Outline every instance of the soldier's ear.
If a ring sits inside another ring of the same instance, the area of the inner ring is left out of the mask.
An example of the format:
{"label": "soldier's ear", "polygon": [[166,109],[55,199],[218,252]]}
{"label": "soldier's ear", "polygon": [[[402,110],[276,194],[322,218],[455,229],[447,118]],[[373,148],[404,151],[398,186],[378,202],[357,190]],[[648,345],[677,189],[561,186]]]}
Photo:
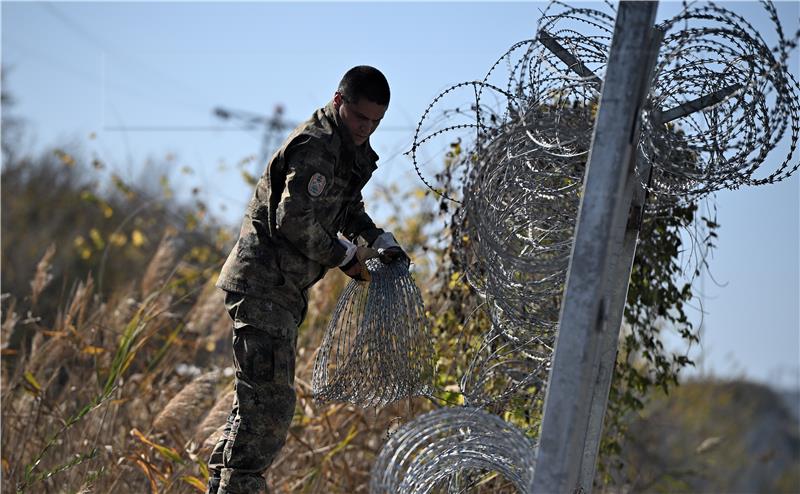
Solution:
{"label": "soldier's ear", "polygon": [[338,91],[336,91],[333,98],[334,108],[338,111],[339,108],[343,102],[343,98],[342,94]]}

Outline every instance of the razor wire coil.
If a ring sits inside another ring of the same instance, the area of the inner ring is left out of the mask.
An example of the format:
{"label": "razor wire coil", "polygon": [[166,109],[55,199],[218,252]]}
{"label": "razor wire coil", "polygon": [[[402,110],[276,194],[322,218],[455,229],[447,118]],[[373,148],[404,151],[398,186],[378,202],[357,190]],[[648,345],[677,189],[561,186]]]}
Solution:
{"label": "razor wire coil", "polygon": [[522,493],[529,493],[535,464],[532,452],[535,444],[522,431],[495,415],[479,409],[458,407],[438,409],[420,416],[402,426],[391,436],[373,465],[370,486],[371,494],[406,493],[421,494],[430,492],[435,488],[448,488],[448,492],[463,492],[462,487],[471,474],[497,472],[510,482]]}
{"label": "razor wire coil", "polygon": [[[423,183],[445,199],[460,203],[451,223],[454,255],[469,284],[483,297],[492,324],[458,382],[466,405],[499,413],[513,399],[525,398],[531,407],[542,401],[547,381],[595,119],[614,26],[614,9],[579,9],[551,1],[539,20],[536,39],[516,43],[495,62],[482,80],[454,84],[434,98],[419,120],[409,154]],[[649,196],[645,212],[651,215],[668,214],[673,207],[697,202],[717,190],[779,182],[791,176],[800,166],[794,154],[800,132],[800,89],[787,64],[800,36],[785,37],[772,2],[761,2],[775,27],[777,42],[770,46],[746,19],[728,9],[710,2],[685,4],[681,13],[657,26],[664,34],[649,92],[640,113],[641,136],[637,146],[637,171]],[[459,473],[476,467],[473,444],[442,424],[469,422],[460,431],[479,430],[500,419],[491,413],[448,409],[417,418],[392,436],[374,466],[371,492],[426,492],[445,485],[449,492],[462,492]],[[467,150],[446,161],[445,170],[432,173],[417,160],[421,147],[450,135]],[[496,468],[532,468],[532,445],[523,454],[491,459]],[[470,102],[470,110],[449,111],[447,104],[459,94]],[[502,471],[508,479],[518,471]],[[526,484],[513,482],[522,493]]]}

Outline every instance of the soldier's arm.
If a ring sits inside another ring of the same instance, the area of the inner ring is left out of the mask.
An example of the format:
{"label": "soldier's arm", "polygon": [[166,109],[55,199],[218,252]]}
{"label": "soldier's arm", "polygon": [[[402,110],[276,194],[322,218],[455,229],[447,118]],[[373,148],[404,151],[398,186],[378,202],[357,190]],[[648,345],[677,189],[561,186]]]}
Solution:
{"label": "soldier's arm", "polygon": [[317,220],[313,210],[313,202],[319,200],[327,191],[332,179],[333,157],[326,154],[325,150],[316,146],[311,142],[299,147],[287,154],[286,184],[276,212],[276,222],[277,230],[296,248],[307,257],[327,267],[337,267],[345,258],[348,249],[333,235],[327,232]]}
{"label": "soldier's arm", "polygon": [[357,198],[356,206],[351,211],[347,219],[343,233],[353,243],[358,239],[364,242],[369,246],[381,252],[381,260],[386,263],[392,262],[396,259],[405,259],[406,264],[410,263],[410,257],[400,246],[392,233],[376,227],[373,221],[364,210],[364,206],[360,192]]}
{"label": "soldier's arm", "polygon": [[377,228],[374,222],[365,210],[363,201],[360,192],[354,206],[349,213],[342,232],[350,241],[355,242],[360,239],[370,247],[377,237],[381,235],[385,230]]}

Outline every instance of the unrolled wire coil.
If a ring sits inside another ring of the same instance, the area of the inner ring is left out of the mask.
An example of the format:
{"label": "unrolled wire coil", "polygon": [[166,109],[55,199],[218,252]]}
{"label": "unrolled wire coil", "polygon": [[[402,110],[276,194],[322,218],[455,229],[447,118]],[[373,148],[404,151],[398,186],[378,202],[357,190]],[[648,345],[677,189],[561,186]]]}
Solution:
{"label": "unrolled wire coil", "polygon": [[477,475],[490,472],[498,472],[521,493],[530,493],[535,465],[535,443],[515,426],[495,415],[479,409],[459,407],[455,408],[443,408],[424,414],[405,424],[394,433],[382,449],[372,468],[370,487],[370,494],[423,494],[438,489],[453,493],[466,492],[464,484]]}
{"label": "unrolled wire coil", "polygon": [[317,402],[346,402],[361,406],[382,406],[406,397],[431,394],[434,376],[434,354],[429,321],[426,317],[422,298],[405,262],[397,261],[385,264],[374,258],[366,262],[373,279],[369,283],[352,281],[346,286],[337,303],[316,358],[312,378],[312,394]]}
{"label": "unrolled wire coil", "polygon": [[479,407],[498,413],[507,409],[508,402],[513,399],[516,407],[523,407],[533,413],[542,406],[553,349],[554,334],[549,339],[538,336],[532,336],[526,340],[509,338],[506,332],[494,323],[493,330],[485,335],[479,348],[472,357],[459,383],[466,406]]}
{"label": "unrolled wire coil", "polygon": [[[492,316],[504,333],[526,339],[533,332],[549,331],[555,328],[577,214],[579,196],[613,29],[613,10],[575,9],[560,2],[550,2],[537,27],[538,38],[514,44],[491,68],[482,81],[457,84],[440,94],[423,114],[411,152],[416,164],[416,150],[435,136],[467,128],[477,132],[472,147],[461,155],[465,181],[445,184],[443,196],[461,197],[461,215],[454,224],[456,252],[472,286],[487,297]],[[800,131],[799,87],[786,64],[798,41],[785,38],[773,4],[762,2],[775,27],[778,41],[772,49],[742,16],[710,3],[689,4],[681,13],[658,26],[665,33],[643,114],[638,166],[650,162],[653,178],[640,177],[650,193],[646,212],[664,215],[674,206],[692,202],[717,189],[776,182],[790,176],[800,165],[800,160],[791,161]],[[419,131],[452,92],[466,88],[475,93],[471,123],[465,120],[466,112],[446,113],[437,130],[424,135]],[[775,160],[776,167],[763,178],[755,177],[780,139],[787,136],[788,154]],[[716,104],[700,103],[692,114],[672,111],[708,94],[717,96]],[[508,66],[504,81],[497,67]]]}
{"label": "unrolled wire coil", "polygon": [[591,107],[576,105],[560,112],[561,131],[558,137],[540,130],[555,126],[553,113],[534,107],[509,121],[502,134],[486,145],[475,163],[466,184],[457,235],[458,249],[471,284],[485,295],[493,329],[485,336],[479,351],[474,354],[460,382],[467,405],[496,408],[511,399],[533,403],[543,396],[553,349],[584,175],[588,143],[576,138],[591,131]]}

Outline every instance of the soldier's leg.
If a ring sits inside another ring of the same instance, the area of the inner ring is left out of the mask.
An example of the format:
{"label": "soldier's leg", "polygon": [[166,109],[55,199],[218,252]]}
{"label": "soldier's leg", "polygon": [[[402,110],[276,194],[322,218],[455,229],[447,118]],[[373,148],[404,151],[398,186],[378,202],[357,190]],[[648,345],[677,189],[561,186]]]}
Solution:
{"label": "soldier's leg", "polygon": [[235,330],[234,349],[236,368],[236,378],[235,382],[238,411],[233,420],[223,452],[223,467],[220,473],[219,494],[248,494],[267,491],[262,473],[269,467],[284,445],[295,407],[295,393],[293,385],[294,363],[293,338],[273,338],[259,328],[248,326]]}
{"label": "soldier's leg", "polygon": [[234,394],[234,400],[231,411],[228,417],[222,434],[218,440],[209,458],[208,464],[210,475],[206,494],[218,494],[221,470],[224,466],[223,461],[223,454],[234,420],[238,413],[238,401]]}
{"label": "soldier's leg", "polygon": [[235,370],[235,401],[223,436],[217,444],[208,463],[211,475],[208,492],[214,494],[218,482],[217,494],[259,493],[267,490],[262,474],[278,454],[284,443],[293,414],[295,401],[294,382],[296,322],[288,312],[265,301],[246,297],[239,294],[228,294],[225,305],[234,321],[233,349]]}

